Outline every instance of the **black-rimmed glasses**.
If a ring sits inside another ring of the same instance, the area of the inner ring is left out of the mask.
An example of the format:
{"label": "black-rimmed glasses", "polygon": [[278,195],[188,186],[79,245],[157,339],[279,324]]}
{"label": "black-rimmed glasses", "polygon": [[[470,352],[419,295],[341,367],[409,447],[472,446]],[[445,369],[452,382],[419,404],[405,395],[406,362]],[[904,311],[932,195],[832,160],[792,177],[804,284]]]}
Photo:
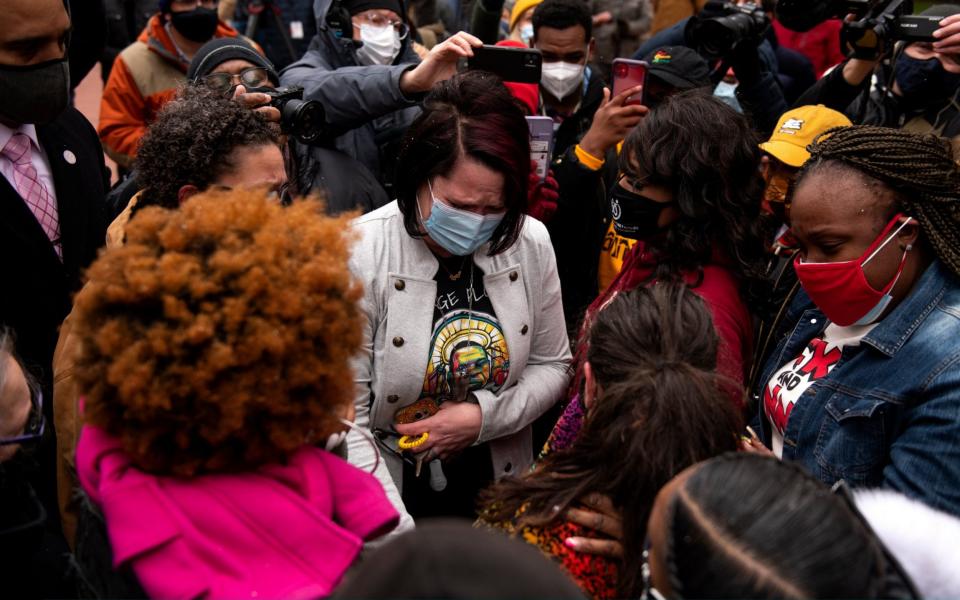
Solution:
{"label": "black-rimmed glasses", "polygon": [[266,68],[260,67],[250,67],[242,70],[239,74],[233,74],[225,72],[218,72],[212,73],[201,78],[201,81],[208,87],[216,91],[223,92],[228,92],[235,84],[241,84],[248,88],[254,87],[257,88],[261,87],[269,81],[269,74]]}

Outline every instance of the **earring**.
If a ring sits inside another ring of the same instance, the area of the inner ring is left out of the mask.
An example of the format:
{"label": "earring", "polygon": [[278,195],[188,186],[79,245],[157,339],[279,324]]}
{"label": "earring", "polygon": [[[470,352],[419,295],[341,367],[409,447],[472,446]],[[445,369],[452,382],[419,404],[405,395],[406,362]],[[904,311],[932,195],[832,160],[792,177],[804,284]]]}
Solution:
{"label": "earring", "polygon": [[909,252],[910,251],[912,250],[912,244],[907,244],[905,250]]}

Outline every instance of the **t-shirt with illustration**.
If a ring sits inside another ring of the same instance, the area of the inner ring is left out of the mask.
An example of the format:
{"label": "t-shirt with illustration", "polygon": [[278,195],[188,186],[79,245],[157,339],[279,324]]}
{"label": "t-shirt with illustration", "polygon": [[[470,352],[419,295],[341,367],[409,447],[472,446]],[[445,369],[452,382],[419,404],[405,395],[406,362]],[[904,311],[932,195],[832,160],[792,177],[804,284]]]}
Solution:
{"label": "t-shirt with illustration", "polygon": [[619,273],[622,267],[625,256],[636,243],[635,239],[624,237],[616,233],[612,219],[604,238],[599,260],[598,275],[598,283],[600,292],[606,289]]}
{"label": "t-shirt with illustration", "polygon": [[811,340],[799,356],[789,362],[776,372],[764,388],[764,407],[766,415],[771,424],[772,438],[772,450],[777,457],[782,457],[784,435],[790,415],[795,404],[807,389],[814,383],[827,377],[840,361],[844,349],[858,346],[863,339],[877,324],[841,327],[830,322],[821,336]]}
{"label": "t-shirt with illustration", "polygon": [[[496,392],[505,384],[509,371],[509,352],[503,332],[483,283],[483,273],[475,264],[472,257],[438,258],[440,265],[436,276],[437,290],[430,350],[421,397],[432,397],[440,403],[447,400],[463,400],[456,396],[464,390],[473,391],[484,389]],[[457,380],[465,377],[468,385],[457,387]]]}

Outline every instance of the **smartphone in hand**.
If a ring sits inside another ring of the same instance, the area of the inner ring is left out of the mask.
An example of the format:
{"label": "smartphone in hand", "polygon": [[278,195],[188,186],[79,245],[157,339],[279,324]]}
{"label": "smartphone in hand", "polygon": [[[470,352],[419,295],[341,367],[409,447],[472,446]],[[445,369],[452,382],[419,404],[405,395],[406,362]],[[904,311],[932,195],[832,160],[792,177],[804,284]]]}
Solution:
{"label": "smartphone in hand", "polygon": [[485,45],[473,49],[474,55],[466,60],[465,70],[484,70],[495,74],[506,82],[525,83],[540,83],[542,67],[542,56],[539,50],[528,48],[522,48],[499,46]]}
{"label": "smartphone in hand", "polygon": [[536,163],[536,174],[542,182],[546,177],[553,149],[554,135],[554,122],[550,117],[540,116],[528,116],[526,118],[531,137],[530,152],[531,159]]}
{"label": "smartphone in hand", "polygon": [[[616,96],[629,89],[638,86],[645,86],[648,64],[643,61],[621,58],[617,58],[612,62],[613,85],[612,96]],[[631,95],[626,101],[625,105],[642,105],[644,97],[642,88],[639,92]]]}

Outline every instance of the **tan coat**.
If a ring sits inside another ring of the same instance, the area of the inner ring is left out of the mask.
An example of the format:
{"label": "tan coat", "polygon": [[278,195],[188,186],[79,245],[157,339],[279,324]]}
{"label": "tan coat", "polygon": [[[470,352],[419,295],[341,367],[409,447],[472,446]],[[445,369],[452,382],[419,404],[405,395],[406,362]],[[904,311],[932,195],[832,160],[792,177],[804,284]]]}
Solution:
{"label": "tan coat", "polygon": [[[53,360],[54,383],[53,398],[54,421],[57,434],[57,474],[58,500],[64,534],[70,547],[74,547],[78,513],[74,498],[78,483],[75,469],[74,454],[82,423],[78,409],[79,391],[74,377],[75,359],[78,348],[78,341],[72,330],[73,311],[62,322]],[[109,226],[106,236],[106,248],[123,245],[126,226],[130,218],[133,207],[139,198],[139,193],[131,199],[127,207]]]}

